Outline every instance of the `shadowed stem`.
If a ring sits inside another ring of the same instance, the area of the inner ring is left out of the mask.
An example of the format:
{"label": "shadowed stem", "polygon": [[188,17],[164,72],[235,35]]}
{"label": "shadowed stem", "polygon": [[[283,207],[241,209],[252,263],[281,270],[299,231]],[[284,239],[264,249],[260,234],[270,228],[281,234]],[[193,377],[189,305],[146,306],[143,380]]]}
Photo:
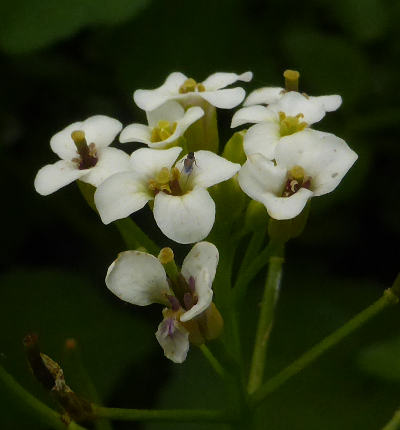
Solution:
{"label": "shadowed stem", "polygon": [[383,430],[399,430],[400,428],[400,409],[398,409],[395,413],[393,417],[382,429]]}
{"label": "shadowed stem", "polygon": [[270,256],[276,254],[275,250],[278,244],[271,240],[266,247],[259,253],[247,267],[245,267],[239,272],[238,277],[234,286],[234,297],[236,305],[239,305],[243,302],[246,292],[247,285],[254,279],[259,272],[268,262]]}
{"label": "shadowed stem", "polygon": [[231,412],[216,410],[189,410],[147,410],[131,409],[111,408],[103,407],[96,405],[92,405],[95,416],[99,418],[107,418],[113,420],[132,421],[172,422],[229,422],[235,419]]}
{"label": "shadowed stem", "polygon": [[11,375],[6,372],[4,368],[0,365],[0,378],[2,385],[6,387],[31,413],[37,417],[39,421],[56,430],[85,430],[84,428],[74,422],[67,425],[62,421],[60,414],[53,410],[33,396],[22,387]]}
{"label": "shadowed stem", "polygon": [[276,305],[279,293],[282,270],[283,258],[279,257],[271,257],[269,261],[269,267],[262,301],[255,341],[247,389],[249,394],[253,393],[261,386],[263,378],[267,345],[273,322]]}
{"label": "shadowed stem", "polygon": [[263,384],[249,399],[254,406],[263,401],[265,397],[276,390],[288,380],[312,363],[324,353],[363,325],[375,316],[390,306],[399,302],[398,291],[394,289],[397,288],[397,280],[392,288],[385,290],[383,296],[374,303],[359,313],[348,322],[323,340],[301,356],[286,368]]}
{"label": "shadowed stem", "polygon": [[217,374],[223,378],[227,377],[227,373],[223,367],[209,349],[205,344],[203,344],[199,346],[199,347],[203,354]]}

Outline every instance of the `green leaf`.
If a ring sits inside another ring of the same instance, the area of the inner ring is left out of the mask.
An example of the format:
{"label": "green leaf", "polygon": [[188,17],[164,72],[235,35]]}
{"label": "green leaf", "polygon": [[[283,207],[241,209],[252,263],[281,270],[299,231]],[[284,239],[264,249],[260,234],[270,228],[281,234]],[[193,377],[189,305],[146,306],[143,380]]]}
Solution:
{"label": "green leaf", "polygon": [[[1,347],[2,365],[26,388],[49,404],[49,397],[34,380],[28,369],[22,346],[22,338],[29,332],[36,332],[39,336],[41,350],[59,363],[62,368],[65,363],[64,343],[67,338],[75,338],[80,348],[83,363],[97,390],[100,398],[104,399],[112,392],[125,369],[145,359],[156,346],[153,326],[142,320],[133,307],[125,305],[113,298],[102,281],[96,287],[83,278],[66,272],[37,270],[38,271],[15,271],[0,278],[2,297],[0,304]],[[15,423],[22,411],[18,410],[19,405],[15,405],[14,413],[0,414],[0,428],[9,428],[6,424]],[[66,365],[64,370],[67,382],[74,389],[74,372]]]}
{"label": "green leaf", "polygon": [[0,45],[3,50],[9,53],[24,53],[40,49],[73,35],[84,27],[98,25],[114,25],[125,21],[141,11],[151,1],[147,0],[116,0],[112,1],[100,0],[60,0],[56,1],[48,0],[37,1],[21,0],[12,1],[8,0],[1,3],[0,8],[0,14],[2,18],[2,24],[0,28]]}

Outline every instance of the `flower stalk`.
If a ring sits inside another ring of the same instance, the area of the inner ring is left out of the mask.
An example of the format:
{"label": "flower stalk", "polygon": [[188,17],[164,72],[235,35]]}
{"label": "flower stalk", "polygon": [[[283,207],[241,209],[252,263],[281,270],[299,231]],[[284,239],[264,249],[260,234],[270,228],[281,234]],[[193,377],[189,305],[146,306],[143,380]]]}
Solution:
{"label": "flower stalk", "polygon": [[275,308],[277,303],[282,275],[282,266],[284,261],[282,257],[272,256],[269,260],[269,267],[261,307],[252,359],[247,390],[250,395],[256,391],[261,386],[264,372],[266,351],[272,327],[275,312]]}
{"label": "flower stalk", "polygon": [[[345,324],[302,355],[296,360],[276,375],[264,383],[251,397],[251,403],[254,405],[261,403],[268,395],[275,391],[288,380],[315,361],[319,357],[346,337],[361,327],[371,319],[386,309],[393,305],[398,303],[399,298],[396,292],[390,288],[385,290],[383,296],[371,305],[362,311]],[[399,276],[393,285],[396,286],[399,278]]]}

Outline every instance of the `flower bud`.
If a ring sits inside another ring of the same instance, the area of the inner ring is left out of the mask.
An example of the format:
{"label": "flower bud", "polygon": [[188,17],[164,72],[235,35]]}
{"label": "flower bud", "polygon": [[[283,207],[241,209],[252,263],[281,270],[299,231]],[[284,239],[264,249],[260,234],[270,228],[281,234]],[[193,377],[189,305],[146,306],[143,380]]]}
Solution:
{"label": "flower bud", "polygon": [[199,319],[199,325],[201,332],[206,340],[212,340],[218,338],[221,334],[223,329],[224,323],[223,319],[215,304],[211,302],[211,304],[204,313]]}

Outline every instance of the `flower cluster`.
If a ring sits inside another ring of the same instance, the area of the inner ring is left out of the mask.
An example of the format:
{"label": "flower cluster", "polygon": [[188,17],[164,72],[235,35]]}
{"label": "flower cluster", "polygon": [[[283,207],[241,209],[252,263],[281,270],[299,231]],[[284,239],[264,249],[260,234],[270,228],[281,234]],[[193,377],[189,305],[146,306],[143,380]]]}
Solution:
{"label": "flower cluster", "polygon": [[[237,179],[242,191],[265,206],[270,216],[277,220],[291,219],[300,214],[311,197],[326,194],[335,189],[358,157],[344,141],[334,135],[311,128],[329,112],[334,111],[342,104],[338,95],[314,97],[298,92],[298,72],[285,71],[285,88],[269,87],[253,91],[244,102],[244,106],[233,115],[231,127],[251,123],[251,127],[240,135],[244,137],[237,151],[244,151],[246,159],[242,165],[217,154],[218,133],[215,108],[232,109],[244,101],[244,88],[224,88],[238,81],[249,82],[253,73],[215,73],[201,83],[178,72],[169,75],[163,85],[153,90],[136,90],[133,101],[146,113],[148,125],[133,123],[123,129],[122,124],[115,119],[99,115],[72,124],[51,138],[50,148],[62,159],[40,169],[35,180],[35,188],[41,195],[47,195],[78,179],[95,187],[94,202],[104,225],[128,217],[148,204],[153,213],[156,224],[165,236],[181,244],[196,243],[174,276],[166,275],[162,262],[153,255],[137,250],[124,251],[109,268],[106,279],[107,287],[121,299],[140,306],[156,302],[164,305],[164,318],[158,328],[156,336],[167,357],[176,362],[186,359],[189,343],[200,344],[217,336],[222,328],[222,319],[212,301],[213,293],[211,288],[218,262],[218,251],[212,243],[202,242],[213,229],[217,206],[207,189],[225,181]],[[120,143],[137,142],[145,145],[128,155],[124,150],[108,147],[118,135]],[[212,145],[207,139],[213,135]]]}

